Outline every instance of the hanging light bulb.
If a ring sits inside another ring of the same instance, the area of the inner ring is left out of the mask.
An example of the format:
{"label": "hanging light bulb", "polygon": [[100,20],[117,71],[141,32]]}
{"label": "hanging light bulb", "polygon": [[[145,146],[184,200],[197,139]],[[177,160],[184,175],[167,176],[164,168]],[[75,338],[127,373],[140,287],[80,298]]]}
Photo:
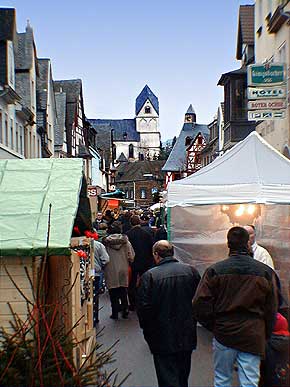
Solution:
{"label": "hanging light bulb", "polygon": [[251,204],[247,207],[247,212],[249,215],[253,215],[254,214],[256,210],[256,206]]}
{"label": "hanging light bulb", "polygon": [[235,214],[238,218],[239,217],[243,215],[245,210],[245,207],[242,203],[236,211],[235,210]]}

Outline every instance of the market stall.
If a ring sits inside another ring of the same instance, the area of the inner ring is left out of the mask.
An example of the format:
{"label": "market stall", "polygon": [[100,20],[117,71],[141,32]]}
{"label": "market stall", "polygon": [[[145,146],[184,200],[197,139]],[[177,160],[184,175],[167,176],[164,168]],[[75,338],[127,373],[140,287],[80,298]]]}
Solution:
{"label": "market stall", "polygon": [[[95,342],[95,331],[93,325],[93,296],[92,292],[93,256],[89,238],[84,239],[84,230],[91,227],[90,211],[85,180],[83,176],[83,163],[81,159],[33,159],[31,160],[0,160],[0,326],[8,331],[12,328],[11,323],[16,317],[25,322],[30,314],[30,320],[35,318],[35,311],[47,311],[41,306],[53,305],[55,314],[49,317],[51,325],[62,324],[67,332],[71,332],[77,344],[74,355],[76,364],[81,365]],[[74,229],[78,230],[79,236],[71,238]],[[72,329],[77,322],[76,329]]]}
{"label": "market stall", "polygon": [[236,145],[222,156],[216,159],[210,164],[191,176],[171,183],[168,190],[168,221],[169,237],[176,247],[176,253],[179,258],[194,265],[202,273],[209,264],[224,259],[227,255],[226,236],[228,229],[235,225],[241,225],[252,224],[256,226],[258,243],[268,249],[274,261],[275,267],[282,281],[285,293],[289,293],[290,249],[290,161],[272,147],[256,132],[252,132],[246,139]]}

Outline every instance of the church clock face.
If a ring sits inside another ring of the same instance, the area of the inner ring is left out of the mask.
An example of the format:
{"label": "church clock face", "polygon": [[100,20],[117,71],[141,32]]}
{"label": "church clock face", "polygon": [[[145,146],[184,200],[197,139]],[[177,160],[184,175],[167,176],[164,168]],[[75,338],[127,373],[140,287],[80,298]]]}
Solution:
{"label": "church clock face", "polygon": [[185,117],[185,121],[188,122],[192,122],[192,116],[190,115],[186,115]]}

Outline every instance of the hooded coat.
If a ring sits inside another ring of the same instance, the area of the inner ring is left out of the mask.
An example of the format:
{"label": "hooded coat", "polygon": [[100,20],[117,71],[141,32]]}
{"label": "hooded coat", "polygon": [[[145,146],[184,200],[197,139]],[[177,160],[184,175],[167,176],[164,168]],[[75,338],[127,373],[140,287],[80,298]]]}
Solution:
{"label": "hooded coat", "polygon": [[105,267],[104,271],[105,275],[106,284],[109,289],[121,287],[128,287],[128,270],[129,262],[133,262],[135,254],[131,244],[126,236],[121,234],[111,234],[103,239],[103,243],[105,246],[110,258],[109,263]]}

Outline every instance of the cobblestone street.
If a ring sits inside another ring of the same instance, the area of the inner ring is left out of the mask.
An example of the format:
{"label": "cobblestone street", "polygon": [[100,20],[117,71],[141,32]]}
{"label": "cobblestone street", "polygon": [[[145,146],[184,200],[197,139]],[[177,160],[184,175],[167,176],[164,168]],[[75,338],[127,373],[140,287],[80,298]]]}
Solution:
{"label": "cobblestone street", "polygon": [[[100,300],[100,329],[104,328],[102,336],[99,340],[106,348],[113,344],[116,340],[120,340],[116,346],[115,362],[111,365],[109,369],[118,368],[119,380],[121,381],[127,374],[131,372],[131,374],[123,385],[125,387],[153,387],[157,386],[157,381],[154,368],[153,360],[138,323],[137,314],[131,311],[128,320],[119,319],[118,321],[111,320],[109,317],[111,313],[109,297],[105,293]],[[191,372],[189,379],[189,387],[205,387],[213,385],[213,373],[211,343],[211,336],[203,327],[198,327],[198,350],[193,352]]]}

